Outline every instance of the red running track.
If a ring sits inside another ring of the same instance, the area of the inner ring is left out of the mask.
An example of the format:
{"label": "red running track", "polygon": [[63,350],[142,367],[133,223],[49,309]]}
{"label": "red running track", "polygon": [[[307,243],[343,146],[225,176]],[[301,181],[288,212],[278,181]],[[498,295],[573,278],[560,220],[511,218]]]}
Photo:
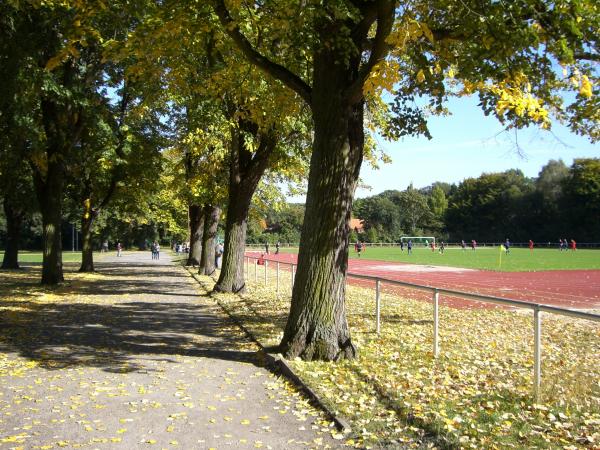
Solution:
{"label": "red running track", "polygon": [[[417,284],[526,301],[574,309],[600,309],[600,270],[539,271],[535,272],[498,272],[437,266],[429,266],[360,259],[349,259],[349,272],[385,278]],[[442,298],[440,303],[455,307],[494,307],[493,305],[453,298]],[[272,254],[265,257],[269,260],[296,264],[297,254],[280,253],[276,255]],[[429,299],[429,295],[405,288],[387,287],[385,291],[411,293],[411,297]],[[349,279],[350,284],[365,285],[374,284],[359,280]],[[258,252],[246,252],[248,256],[258,257],[262,254]]]}

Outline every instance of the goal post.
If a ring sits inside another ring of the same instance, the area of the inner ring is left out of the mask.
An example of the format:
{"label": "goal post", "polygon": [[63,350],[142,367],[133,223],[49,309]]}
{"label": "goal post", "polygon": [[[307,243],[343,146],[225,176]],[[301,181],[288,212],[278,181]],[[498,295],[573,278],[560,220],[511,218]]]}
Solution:
{"label": "goal post", "polygon": [[412,241],[413,245],[414,246],[418,246],[429,247],[432,243],[435,245],[436,240],[434,236],[403,236],[400,238],[401,242],[406,243],[410,240]]}

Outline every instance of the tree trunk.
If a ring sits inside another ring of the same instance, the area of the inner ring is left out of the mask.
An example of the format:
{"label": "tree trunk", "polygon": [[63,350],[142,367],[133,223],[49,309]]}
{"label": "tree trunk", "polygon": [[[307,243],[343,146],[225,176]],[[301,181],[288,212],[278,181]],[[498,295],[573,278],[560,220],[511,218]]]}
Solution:
{"label": "tree trunk", "polygon": [[84,210],[81,222],[82,256],[82,263],[79,272],[94,272],[93,252],[92,233],[93,223],[95,218],[95,214],[91,207],[91,199],[87,198],[84,202]]}
{"label": "tree trunk", "polygon": [[356,187],[363,155],[364,136],[363,129],[363,101],[351,104],[343,100],[343,87],[352,83],[352,70],[342,64],[337,65],[335,55],[324,52],[316,56],[313,98],[313,112],[315,131],[311,161],[305,215],[301,236],[298,264],[290,311],[280,350],[289,358],[299,356],[306,360],[335,360],[354,357],[356,351],[351,341],[345,311],[345,285],[348,255],[349,224],[354,192]]}
{"label": "tree trunk", "polygon": [[202,256],[203,234],[205,228],[204,223],[205,218],[203,214],[203,208],[199,205],[190,204],[188,207],[188,217],[190,240],[189,256],[185,266],[195,266],[200,265],[200,261]]}
{"label": "tree trunk", "polygon": [[7,240],[2,265],[2,269],[19,269],[18,258],[18,253],[20,244],[21,228],[23,218],[23,214],[19,207],[14,205],[11,198],[7,195],[4,199],[4,208],[7,224]]}
{"label": "tree trunk", "polygon": [[[276,145],[276,139],[272,133],[260,133],[255,123],[239,121],[240,126],[231,128],[230,176],[228,204],[225,235],[224,250],[221,272],[214,290],[220,292],[241,292],[245,290],[244,269],[243,263],[244,259],[247,224],[247,218],[252,197],[265,170]],[[252,152],[245,147],[245,140],[239,129],[252,133],[258,144],[256,152]]]}
{"label": "tree trunk", "polygon": [[215,242],[221,210],[218,206],[206,205],[204,209],[204,226],[202,250],[202,256],[199,270],[199,274],[204,275],[211,275],[215,272],[216,268],[215,248],[216,246]]}
{"label": "tree trunk", "polygon": [[[245,246],[247,226],[247,219],[253,191],[249,192],[245,190],[238,193],[240,186],[237,186],[238,189],[230,190],[225,231],[224,251],[220,275],[214,290],[220,292],[245,292],[244,267],[244,262]],[[214,263],[214,247],[213,249],[213,265]]]}
{"label": "tree trunk", "polygon": [[62,237],[61,233],[62,211],[62,198],[64,182],[64,169],[61,161],[54,154],[55,158],[49,158],[45,183],[36,182],[36,189],[42,216],[43,257],[42,278],[42,284],[49,285],[54,285],[64,281],[62,259]]}

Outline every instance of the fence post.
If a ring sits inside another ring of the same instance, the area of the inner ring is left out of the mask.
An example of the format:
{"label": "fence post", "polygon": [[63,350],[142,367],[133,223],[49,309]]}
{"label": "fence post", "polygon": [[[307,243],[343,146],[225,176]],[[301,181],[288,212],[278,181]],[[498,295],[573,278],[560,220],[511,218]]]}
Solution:
{"label": "fence post", "polygon": [[434,289],[433,296],[433,316],[434,314],[433,320],[434,324],[433,335],[433,354],[434,358],[437,358],[439,354],[439,291],[436,289]]}
{"label": "fence post", "polygon": [[276,266],[276,292],[278,296],[279,294],[280,274],[280,265],[279,261],[277,261]]}
{"label": "fence post", "polygon": [[539,398],[541,382],[541,354],[542,350],[541,335],[541,312],[537,306],[534,310],[534,397],[536,402],[538,402]]}
{"label": "fence post", "polygon": [[378,278],[376,281],[376,333],[379,334],[380,332],[380,281]]}
{"label": "fence post", "polygon": [[258,261],[259,260],[255,259],[254,268],[255,266],[254,276],[255,274],[254,280],[256,284],[257,281],[257,269]]}
{"label": "fence post", "polygon": [[268,276],[267,271],[268,273],[268,262],[266,259],[264,262],[264,281],[265,287],[267,284],[267,280]]}
{"label": "fence post", "polygon": [[249,257],[246,257],[246,279],[250,278],[249,277]]}

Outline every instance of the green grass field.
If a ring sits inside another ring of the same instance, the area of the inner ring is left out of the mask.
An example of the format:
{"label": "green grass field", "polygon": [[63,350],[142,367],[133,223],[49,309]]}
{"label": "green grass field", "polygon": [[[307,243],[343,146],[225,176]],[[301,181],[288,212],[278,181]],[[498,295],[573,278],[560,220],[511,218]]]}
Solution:
{"label": "green grass field", "polygon": [[[577,250],[576,252],[566,251],[561,252],[557,249],[536,249],[531,254],[529,249],[515,248],[511,249],[509,255],[500,252],[498,247],[480,247],[473,251],[469,249],[465,251],[455,248],[446,249],[444,254],[424,248],[414,248],[412,255],[408,255],[406,248],[403,253],[399,247],[367,247],[360,257],[364,259],[431,265],[436,265],[502,271],[526,271],[592,269],[600,269],[600,250]],[[349,251],[350,258],[359,258],[353,247]],[[297,249],[282,249],[283,252],[297,252]]]}
{"label": "green grass field", "polygon": [[[408,255],[407,250],[401,251],[399,247],[368,247],[360,256],[365,259],[431,265],[437,265],[500,271],[529,271],[552,270],[600,269],[600,250],[582,250],[561,252],[556,249],[535,249],[532,255],[528,249],[513,248],[507,256],[502,251],[501,259],[499,248],[481,247],[475,251],[452,248],[446,250],[444,254],[421,248],[414,248],[412,255]],[[42,263],[42,252],[19,252],[19,263]],[[81,253],[67,251],[63,253],[63,262],[81,262]],[[296,253],[298,248],[282,248],[281,253]],[[349,253],[350,258],[358,258],[357,254],[352,247]],[[0,261],[4,252],[0,251]]]}
{"label": "green grass field", "polygon": [[[20,251],[19,254],[19,263],[41,263],[43,258],[42,252],[28,251]],[[64,251],[63,254],[63,262],[81,262],[81,252]],[[0,260],[4,257],[4,252],[0,250]]]}

